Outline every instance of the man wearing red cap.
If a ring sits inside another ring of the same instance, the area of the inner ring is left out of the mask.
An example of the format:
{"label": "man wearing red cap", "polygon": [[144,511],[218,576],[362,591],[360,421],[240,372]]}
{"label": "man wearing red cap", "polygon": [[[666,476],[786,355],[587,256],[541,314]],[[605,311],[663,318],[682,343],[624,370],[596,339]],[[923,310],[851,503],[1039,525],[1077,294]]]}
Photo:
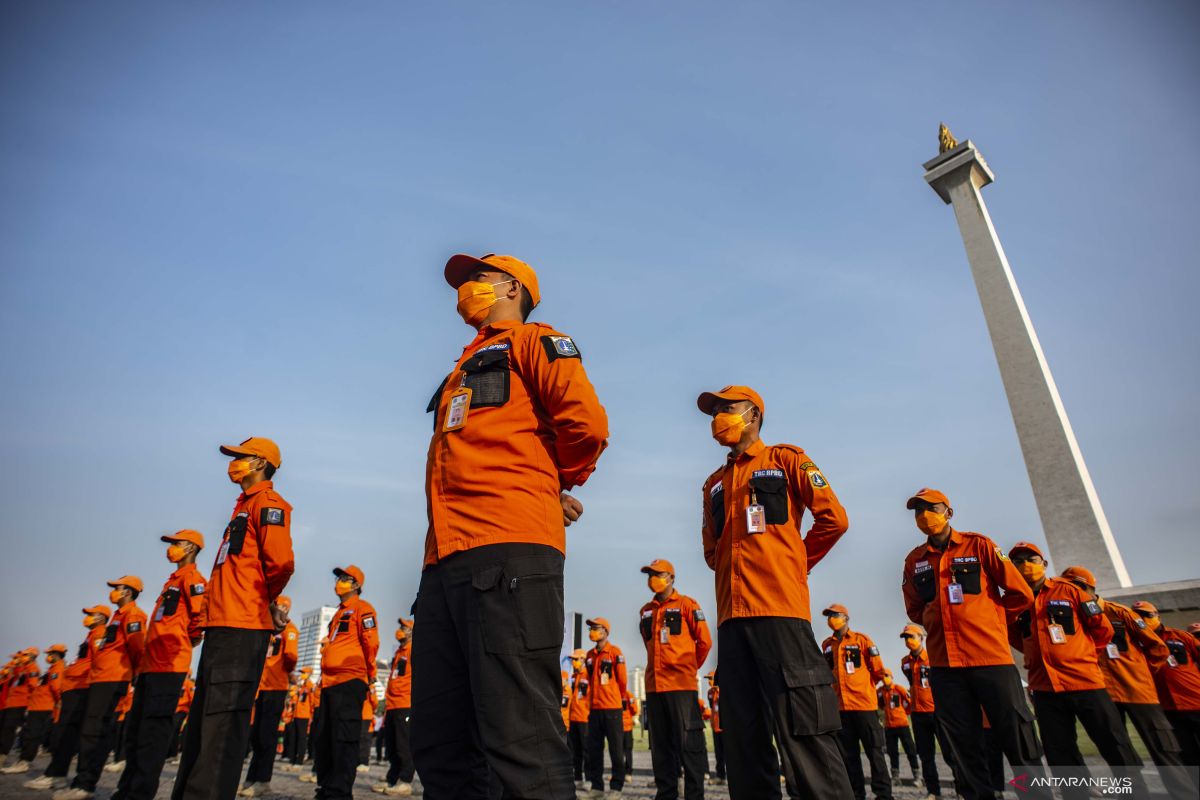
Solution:
{"label": "man wearing red cap", "polygon": [[955,513],[944,493],[927,487],[908,499],[906,507],[914,513],[914,522],[927,540],[908,554],[903,567],[902,590],[909,619],[926,630],[931,682],[938,720],[953,751],[959,778],[955,787],[966,800],[992,800],[993,792],[983,748],[983,712],[988,716],[995,739],[1013,767],[1041,765],[1033,721],[1010,650],[1007,624],[1032,605],[1033,594],[1025,580],[996,544],[981,534],[955,530],[949,522]]}
{"label": "man wearing red cap", "polygon": [[31,763],[36,756],[50,729],[54,712],[60,700],[63,668],[62,660],[66,652],[66,645],[56,644],[46,650],[47,670],[34,678],[27,713],[21,732],[21,743],[20,760],[0,771],[5,774],[27,773]]}
{"label": "man wearing red cap", "polygon": [[144,652],[136,680],[133,702],[124,724],[125,750],[125,767],[120,778],[116,795],[118,800],[152,800],[157,792],[162,769],[168,755],[172,736],[174,713],[184,681],[191,664],[193,647],[203,636],[203,609],[206,581],[195,565],[196,558],[204,543],[202,533],[187,529],[159,537],[167,546],[165,555],[168,561],[176,566],[166,581],[151,614]]}
{"label": "man wearing red cap", "polygon": [[1096,593],[1095,578],[1089,570],[1080,566],[1070,566],[1062,572],[1062,578],[1072,582],[1098,604],[1113,627],[1113,638],[1097,655],[1107,690],[1122,718],[1122,728],[1127,719],[1131,720],[1153,761],[1160,769],[1160,776],[1173,798],[1195,798],[1196,787],[1183,769],[1179,743],[1160,705],[1153,676],[1166,666],[1169,652],[1165,644],[1132,609],[1101,597]]}
{"label": "man wearing red cap", "polygon": [[678,796],[678,778],[682,766],[686,800],[703,798],[707,759],[695,677],[711,649],[711,638],[704,614],[697,601],[678,592],[675,587],[675,567],[666,559],[658,559],[641,568],[654,597],[641,608],[639,627],[647,652],[645,679],[647,717],[653,768],[657,789],[656,800],[675,800]]}
{"label": "man wearing red cap", "polygon": [[586,798],[602,798],[606,796],[603,785],[603,766],[604,748],[607,743],[612,769],[609,787],[617,797],[621,793],[626,775],[624,760],[622,713],[631,700],[627,687],[627,676],[625,659],[620,648],[610,642],[611,626],[606,618],[586,619],[589,630],[589,639],[596,645],[586,653],[585,668],[588,678],[589,705],[588,736],[586,754],[586,776],[591,785]]}
{"label": "man wearing red cap", "polygon": [[428,526],[418,606],[423,631],[414,640],[413,660],[420,665],[413,684],[413,754],[427,799],[483,797],[479,776],[489,773],[508,793],[528,798],[559,798],[571,791],[570,754],[561,730],[559,656],[564,631],[562,581],[566,526],[580,517],[582,505],[565,492],[587,481],[608,441],[607,419],[583,368],[580,351],[571,337],[526,318],[540,300],[537,276],[529,265],[513,257],[493,254],[478,258],[457,254],[446,263],[444,275],[458,292],[458,314],[477,332],[429,402],[434,431],[428,451],[426,479]]}
{"label": "man wearing red cap", "polygon": [[412,674],[411,661],[413,620],[400,617],[395,635],[397,646],[393,656],[385,696],[384,740],[389,766],[384,782],[374,787],[372,791],[399,796],[408,796],[412,794],[412,783],[415,773],[411,754],[410,739],[411,692]]}
{"label": "man wearing red cap", "polygon": [[1161,638],[1168,649],[1167,663],[1155,676],[1160,702],[1178,740],[1184,765],[1191,767],[1200,766],[1200,644],[1187,632],[1166,626],[1162,621],[1155,606],[1148,601],[1140,600],[1132,603],[1132,609],[1144,620],[1146,625]]}
{"label": "man wearing red cap", "polygon": [[[722,721],[729,788],[733,797],[780,798],[780,758],[784,772],[802,794],[822,800],[845,800],[852,795],[836,736],[840,723],[832,676],[812,633],[808,574],[848,529],[848,517],[825,476],[802,449],[789,444],[766,446],[759,437],[766,407],[758,393],[746,386],[728,386],[716,392],[702,392],[696,403],[702,412],[712,416],[712,438],[729,449],[726,462],[705,481],[702,490],[702,538],[706,561],[715,573],[718,619],[718,666],[725,703]],[[806,510],[812,515],[812,525],[802,538],[801,521]]]}
{"label": "man wearing red cap", "polygon": [[[269,793],[275,763],[279,725],[288,695],[290,675],[298,660],[299,630],[289,620],[283,630],[272,632],[255,702],[250,739],[252,755],[245,777],[245,784],[239,795],[245,797],[254,797]],[[291,599],[281,594],[275,601],[276,606],[287,615],[291,609]]]}
{"label": "man wearing red cap", "polygon": [[111,588],[109,599],[117,607],[93,653],[87,702],[81,729],[78,761],[71,787],[55,793],[54,800],[85,800],[93,794],[108,755],[114,745],[113,738],[117,704],[125,696],[142,658],[146,634],[147,615],[136,605],[136,599],[145,586],[139,577],[127,575],[107,583]]}
{"label": "man wearing red cap", "polygon": [[51,732],[50,747],[52,758],[44,774],[25,783],[25,787],[40,790],[65,787],[69,766],[79,749],[79,738],[87,703],[90,684],[92,656],[98,649],[107,631],[106,624],[113,611],[106,605],[98,605],[82,609],[84,616],[82,623],[88,632],[84,642],[80,644],[75,660],[64,670],[58,720]]}
{"label": "man wearing red cap", "polygon": [[839,740],[849,780],[856,800],[863,800],[865,793],[860,746],[870,766],[872,791],[877,800],[888,800],[892,797],[891,782],[884,755],[885,737],[878,718],[878,700],[876,686],[883,681],[885,670],[878,649],[868,635],[850,629],[848,609],[840,604],[831,604],[822,612],[832,633],[820,646],[833,673],[841,723]]}
{"label": "man wearing red cap", "polygon": [[273,477],[282,462],[278,446],[268,438],[250,437],[238,445],[220,446],[221,453],[232,458],[227,469],[229,480],[242,489],[216,552],[205,596],[205,639],[198,670],[194,698],[185,729],[180,764],[171,800],[207,800],[212,797],[230,798],[236,793],[247,746],[252,707],[272,633],[285,629],[287,614],[275,604],[295,569],[290,530],[293,508],[274,490]]}
{"label": "man wearing red cap", "polygon": [[368,687],[374,685],[376,674],[376,656],[379,646],[376,612],[372,605],[360,597],[365,576],[359,567],[350,565],[333,569],[336,580],[333,590],[341,601],[327,630],[327,644],[322,652],[320,710],[317,716],[313,738],[314,773],[319,787],[316,796],[322,800],[350,800],[359,762],[362,713]]}

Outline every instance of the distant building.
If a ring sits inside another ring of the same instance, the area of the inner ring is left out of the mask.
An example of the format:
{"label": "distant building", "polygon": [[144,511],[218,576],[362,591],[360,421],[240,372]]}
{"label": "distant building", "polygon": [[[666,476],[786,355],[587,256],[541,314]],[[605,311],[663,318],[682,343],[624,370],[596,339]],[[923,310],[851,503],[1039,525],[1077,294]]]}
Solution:
{"label": "distant building", "polygon": [[320,641],[326,634],[329,625],[337,610],[337,606],[323,606],[302,614],[299,638],[299,655],[296,670],[306,667],[312,668],[313,680],[319,680],[320,674]]}

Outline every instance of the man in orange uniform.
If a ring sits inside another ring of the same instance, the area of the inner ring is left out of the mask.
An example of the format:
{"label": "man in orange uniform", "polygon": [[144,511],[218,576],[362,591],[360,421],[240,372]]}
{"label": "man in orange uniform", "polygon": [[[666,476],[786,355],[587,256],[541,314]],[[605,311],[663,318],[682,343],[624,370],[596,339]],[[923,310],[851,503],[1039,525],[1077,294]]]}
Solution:
{"label": "man in orange uniform", "polygon": [[878,719],[878,699],[875,686],[883,680],[885,670],[878,649],[867,635],[850,629],[848,609],[840,604],[831,604],[822,612],[832,633],[821,646],[834,677],[834,686],[837,692],[841,724],[839,740],[846,769],[855,798],[861,800],[866,796],[860,754],[860,743],[871,769],[871,786],[876,800],[888,800],[892,797],[891,783],[884,756],[884,734]]}
{"label": "man in orange uniform", "polygon": [[1175,798],[1195,798],[1196,788],[1182,766],[1180,748],[1171,726],[1160,706],[1153,676],[1165,667],[1169,653],[1165,644],[1131,608],[1100,597],[1096,593],[1094,577],[1090,571],[1080,566],[1072,566],[1063,571],[1062,577],[1071,581],[1100,606],[1113,628],[1113,639],[1097,654],[1106,689],[1124,721],[1130,718],[1152,760],[1160,769],[1160,774],[1169,793]]}
{"label": "man in orange uniform", "polygon": [[341,602],[328,627],[328,642],[322,653],[321,676],[321,706],[314,732],[314,771],[318,785],[316,797],[320,800],[350,800],[357,771],[363,707],[369,685],[374,685],[376,673],[375,659],[379,646],[377,619],[374,607],[360,597],[365,575],[359,567],[351,565],[333,570],[336,580],[334,590]]}
{"label": "man in orange uniform", "polygon": [[172,764],[177,766],[179,762],[180,749],[182,738],[182,732],[194,697],[195,687],[195,682],[189,669],[185,679],[174,711],[171,741],[168,752],[172,759]]}
{"label": "man in orange uniform", "polygon": [[996,740],[1014,768],[1041,765],[1033,721],[1009,647],[1007,624],[1032,605],[1033,594],[1025,580],[995,543],[979,533],[956,531],[950,524],[954,511],[944,493],[926,487],[907,500],[906,507],[914,513],[916,526],[928,539],[906,556],[902,574],[902,591],[909,620],[926,628],[931,684],[937,709],[937,719],[952,750],[960,780],[955,787],[966,800],[992,800],[993,794],[983,748],[983,712],[987,714]]}
{"label": "man in orange uniform", "polygon": [[929,796],[936,799],[941,796],[940,779],[935,761],[937,748],[940,743],[943,760],[949,764],[950,749],[936,720],[936,707],[933,699],[929,658],[925,646],[926,629],[916,624],[909,624],[904,627],[900,635],[908,652],[901,660],[901,670],[909,681],[910,716],[917,753],[922,767],[922,780]]}
{"label": "man in orange uniform", "polygon": [[162,768],[169,754],[174,714],[182,687],[191,664],[193,646],[202,638],[203,610],[206,582],[194,563],[204,544],[203,534],[194,530],[183,530],[159,538],[167,544],[166,559],[176,567],[167,579],[151,614],[144,652],[138,671],[132,705],[124,723],[125,765],[114,798],[118,800],[152,800],[158,789]]}
{"label": "man in orange uniform", "polygon": [[147,616],[136,604],[136,599],[145,586],[140,578],[127,575],[107,583],[111,588],[109,599],[117,608],[107,625],[104,636],[97,640],[90,667],[88,697],[80,735],[79,755],[75,776],[70,788],[55,792],[54,800],[85,800],[93,795],[105,761],[113,746],[113,732],[117,704],[125,695],[142,658],[145,643]]}
{"label": "man in orange uniform", "polygon": [[711,716],[710,721],[713,740],[715,764],[714,774],[711,782],[715,785],[724,785],[726,781],[726,769],[724,753],[723,730],[721,726],[720,707],[720,690],[717,671],[713,670],[706,677],[709,687],[707,694]]}
{"label": "man in orange uniform", "polygon": [[884,711],[884,727],[887,751],[893,778],[899,778],[899,753],[901,746],[910,765],[913,779],[919,779],[918,756],[909,723],[909,713],[912,707],[909,693],[902,687],[894,684],[891,670],[884,669],[882,682],[878,689],[879,702]]}
{"label": "man in orange uniform", "polygon": [[[289,620],[282,631],[272,632],[258,688],[250,737],[252,755],[245,777],[245,784],[238,795],[245,797],[260,796],[269,792],[274,768],[278,739],[278,729],[289,687],[289,677],[298,660],[298,648],[299,630]],[[291,599],[281,594],[274,602],[285,615],[291,612]]]}
{"label": "man in orange uniform", "polygon": [[675,587],[675,567],[666,559],[658,559],[641,568],[654,597],[640,609],[639,629],[647,651],[645,679],[647,721],[649,729],[653,770],[657,789],[656,800],[676,800],[678,796],[678,778],[682,766],[686,800],[697,800],[704,795],[704,777],[707,770],[703,726],[697,702],[696,673],[706,660],[712,644],[704,614],[696,600],[678,592]]}
{"label": "man in orange uniform", "polygon": [[300,672],[296,687],[296,697],[293,719],[294,728],[293,749],[288,755],[290,760],[289,771],[298,773],[307,756],[309,731],[313,714],[315,689],[311,679],[312,671],[311,667],[303,667]]}
{"label": "man in orange uniform", "polygon": [[1190,767],[1200,766],[1200,644],[1187,632],[1165,626],[1159,616],[1156,607],[1147,601],[1138,600],[1131,607],[1145,622],[1147,626],[1161,638],[1168,649],[1167,664],[1155,676],[1160,702],[1180,745],[1183,764]]}
{"label": "man in orange uniform", "polygon": [[589,714],[586,756],[586,775],[590,785],[590,792],[585,796],[593,798],[605,798],[603,783],[603,768],[604,748],[607,743],[612,769],[609,787],[618,797],[623,788],[625,777],[622,712],[629,702],[625,657],[620,649],[609,641],[612,626],[604,617],[586,620],[589,630],[589,639],[596,644],[585,656],[585,669],[587,673]]}
{"label": "man in orange uniform", "polygon": [[111,615],[111,608],[104,604],[82,609],[84,626],[89,632],[79,647],[75,660],[64,670],[58,720],[51,734],[51,760],[44,774],[25,783],[26,788],[39,789],[64,788],[71,761],[78,753],[80,731],[86,709],[90,678],[92,657],[106,633],[107,620]]}
{"label": "man in orange uniform", "polygon": [[[1037,545],[1019,541],[1009,552],[1009,558],[1028,583],[1035,596],[1033,607],[1021,613],[1010,627],[1010,643],[1024,654],[1029,685],[1049,767],[1086,767],[1076,743],[1077,724],[1081,724],[1110,767],[1135,767],[1140,764],[1119,713],[1106,691],[1096,649],[1105,649],[1113,637],[1113,627],[1097,602],[1073,582],[1063,578],[1046,578],[1046,561]],[[1085,798],[1088,793],[1087,787],[1063,787],[1063,797]],[[1141,777],[1134,773],[1135,785]]]}
{"label": "man in orange uniform", "polygon": [[631,695],[622,712],[622,744],[626,781],[632,779],[633,740],[634,719],[640,714],[640,707],[637,698]]}
{"label": "man in orange uniform", "polygon": [[[734,797],[780,798],[780,758],[800,793],[818,800],[845,800],[852,796],[835,733],[840,725],[832,678],[812,632],[807,575],[848,529],[848,516],[822,473],[801,448],[791,445],[766,446],[759,437],[766,408],[761,397],[747,386],[730,386],[698,396],[698,409],[712,417],[713,439],[730,450],[725,463],[706,480],[702,489],[703,544],[706,561],[715,573],[718,614],[718,665],[726,707],[722,720],[730,791]],[[802,518],[806,510],[812,514],[812,525],[802,539]]]}
{"label": "man in orange uniform", "polygon": [[583,788],[583,774],[587,737],[587,726],[590,710],[588,703],[588,678],[585,665],[586,653],[581,649],[575,649],[571,655],[570,660],[572,671],[571,680],[571,697],[569,711],[568,741],[570,746],[574,776],[577,788]]}
{"label": "man in orange uniform", "polygon": [[413,620],[400,617],[395,635],[397,646],[393,656],[385,696],[384,743],[389,765],[385,780],[381,786],[374,787],[373,791],[401,796],[411,795],[414,770],[410,745],[410,729],[412,673],[411,660]]}
{"label": "man in orange uniform", "polygon": [[292,508],[275,490],[272,478],[282,462],[278,446],[267,438],[252,437],[235,446],[222,446],[219,452],[232,458],[227,469],[228,478],[241,489],[215,557],[206,591],[205,640],[198,670],[195,697],[186,727],[180,765],[171,800],[207,800],[212,797],[229,798],[235,796],[248,743],[251,713],[271,634],[284,628],[288,617],[274,602],[286,586],[295,568],[290,531]]}
{"label": "man in orange uniform", "polygon": [[413,687],[413,754],[427,799],[469,800],[486,796],[489,772],[509,794],[530,798],[563,797],[571,790],[569,749],[562,734],[558,659],[564,630],[562,584],[566,525],[579,518],[583,505],[565,492],[586,482],[607,442],[607,418],[586,375],[575,341],[547,325],[525,321],[540,299],[537,276],[530,266],[512,256],[454,256],[446,263],[444,278],[458,291],[460,316],[477,332],[427,406],[435,414],[425,477],[429,523],[417,610],[423,631],[414,641],[414,661],[420,665]]}
{"label": "man in orange uniform", "polygon": [[40,671],[37,665],[38,648],[26,648],[15,655],[11,673],[6,686],[7,694],[0,718],[0,766],[7,758],[19,730],[24,725],[31,696]]}
{"label": "man in orange uniform", "polygon": [[63,669],[62,660],[66,652],[66,645],[57,644],[47,649],[45,655],[48,666],[44,674],[37,675],[34,661],[35,677],[30,679],[32,685],[24,723],[21,730],[21,747],[19,761],[1,770],[4,774],[15,774],[28,772],[31,762],[36,756],[50,728],[53,716],[61,694],[61,685]]}

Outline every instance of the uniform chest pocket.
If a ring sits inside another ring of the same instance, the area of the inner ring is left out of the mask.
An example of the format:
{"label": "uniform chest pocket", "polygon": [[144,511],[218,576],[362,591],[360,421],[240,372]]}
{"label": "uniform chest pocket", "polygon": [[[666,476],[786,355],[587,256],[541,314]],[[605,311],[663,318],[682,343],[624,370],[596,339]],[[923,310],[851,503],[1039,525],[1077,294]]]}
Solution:
{"label": "uniform chest pocket", "polygon": [[119,625],[111,624],[106,627],[106,631],[104,639],[104,644],[111,644],[115,642],[119,628]]}
{"label": "uniform chest pocket", "polygon": [[936,577],[934,569],[928,569],[923,571],[914,573],[911,579],[913,585],[922,601],[928,603],[934,600],[936,592]]}
{"label": "uniform chest pocket", "polygon": [[954,564],[951,569],[955,582],[960,584],[964,594],[981,594],[981,571],[979,562]]}
{"label": "uniform chest pocket", "polygon": [[437,411],[442,393],[448,381],[450,376],[446,376],[438,386],[427,405],[426,413],[434,413],[433,422],[433,428],[436,433],[437,429]]}
{"label": "uniform chest pocket", "polygon": [[227,526],[225,535],[229,543],[228,554],[239,554],[242,552],[247,530],[248,522],[248,516],[247,512],[242,512],[233,518]]}
{"label": "uniform chest pocket", "polygon": [[88,643],[84,642],[78,647],[76,659],[82,659],[87,657],[88,653]]}
{"label": "uniform chest pocket", "polygon": [[162,598],[162,613],[164,617],[174,615],[178,609],[181,593],[178,587],[171,587],[164,592]]}
{"label": "uniform chest pocket", "polygon": [[649,642],[653,634],[653,620],[652,616],[646,616],[641,618],[639,625],[640,632],[644,641]]}
{"label": "uniform chest pocket", "polygon": [[600,673],[611,678],[613,674],[613,665],[611,661],[605,660],[600,663]]}
{"label": "uniform chest pocket", "polygon": [[1114,632],[1112,640],[1120,652],[1128,652],[1128,642],[1125,624],[1119,620],[1112,620]]}
{"label": "uniform chest pocket", "polygon": [[508,358],[509,350],[493,350],[476,353],[463,363],[461,369],[465,374],[464,385],[472,390],[471,408],[501,406],[509,400],[510,390],[510,372]]}
{"label": "uniform chest pocket", "polygon": [[1022,640],[1028,638],[1032,635],[1032,619],[1030,611],[1027,610],[1018,615],[1015,622]]}
{"label": "uniform chest pocket", "polygon": [[725,524],[725,510],[724,493],[723,489],[718,489],[710,495],[708,509],[711,519],[712,527],[715,537],[719,539],[723,532]]}
{"label": "uniform chest pocket", "polygon": [[280,636],[273,636],[270,643],[269,655],[272,657],[278,656],[281,650],[282,640]]}
{"label": "uniform chest pocket", "polygon": [[789,518],[788,505],[788,487],[786,478],[781,476],[755,476],[750,479],[749,484],[759,504],[763,505],[766,524],[771,525],[787,524]]}
{"label": "uniform chest pocket", "polygon": [[1166,643],[1170,653],[1174,658],[1178,665],[1181,666],[1188,664],[1189,660],[1186,647],[1183,643],[1173,640],[1166,641]]}
{"label": "uniform chest pocket", "polygon": [[844,656],[847,663],[853,663],[856,669],[862,666],[862,658],[861,651],[856,647],[847,647],[844,652]]}
{"label": "uniform chest pocket", "polygon": [[890,698],[890,708],[896,709],[900,707],[900,698],[896,695],[892,695]]}
{"label": "uniform chest pocket", "polygon": [[1069,635],[1076,632],[1074,608],[1068,606],[1052,605],[1047,607],[1047,614],[1052,624],[1060,625],[1065,633]]}
{"label": "uniform chest pocket", "polygon": [[664,613],[664,623],[671,635],[680,635],[682,628],[682,612],[678,609],[669,610]]}
{"label": "uniform chest pocket", "polygon": [[911,665],[902,665],[901,669],[906,678],[911,682],[912,680],[912,669]]}
{"label": "uniform chest pocket", "polygon": [[397,676],[403,676],[407,674],[408,658],[406,657],[401,657],[398,661],[396,668],[396,672]]}
{"label": "uniform chest pocket", "polygon": [[344,620],[339,621],[337,628],[337,633],[347,633],[350,629],[350,624],[349,620],[342,619]]}

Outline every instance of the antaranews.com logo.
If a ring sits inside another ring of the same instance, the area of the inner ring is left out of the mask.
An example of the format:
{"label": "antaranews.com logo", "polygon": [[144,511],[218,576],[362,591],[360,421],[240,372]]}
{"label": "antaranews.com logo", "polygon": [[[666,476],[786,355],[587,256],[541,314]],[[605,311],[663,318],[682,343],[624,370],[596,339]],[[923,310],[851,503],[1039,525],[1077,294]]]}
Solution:
{"label": "antaranews.com logo", "polygon": [[1093,790],[1102,795],[1133,795],[1134,785],[1131,777],[1090,776],[1080,777],[1030,776],[1027,772],[1014,777],[1008,783],[1020,792],[1028,792],[1035,789],[1072,788],[1084,788]]}

